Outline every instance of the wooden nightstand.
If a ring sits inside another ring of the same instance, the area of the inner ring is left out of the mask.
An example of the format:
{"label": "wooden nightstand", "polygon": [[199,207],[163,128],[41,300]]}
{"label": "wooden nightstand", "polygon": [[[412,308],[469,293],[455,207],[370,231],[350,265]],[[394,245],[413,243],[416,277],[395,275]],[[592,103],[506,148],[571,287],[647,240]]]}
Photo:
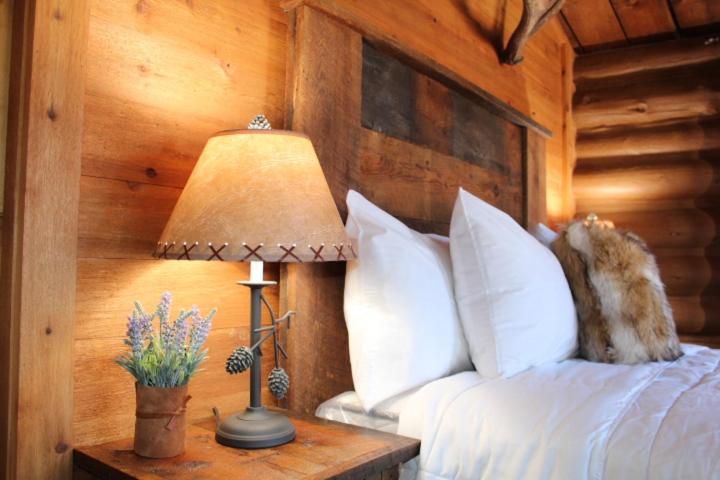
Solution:
{"label": "wooden nightstand", "polygon": [[186,453],[175,458],[159,460],[143,459],[132,452],[132,438],[95,446],[77,448],[74,452],[76,478],[128,479],[184,479],[188,478],[227,479],[263,479],[331,478],[384,480],[397,478],[399,464],[419,455],[420,442],[413,439],[312,417],[290,415],[297,430],[297,438],[291,443],[270,449],[252,450],[234,449],[217,444],[214,439],[214,421],[188,426],[186,438]]}

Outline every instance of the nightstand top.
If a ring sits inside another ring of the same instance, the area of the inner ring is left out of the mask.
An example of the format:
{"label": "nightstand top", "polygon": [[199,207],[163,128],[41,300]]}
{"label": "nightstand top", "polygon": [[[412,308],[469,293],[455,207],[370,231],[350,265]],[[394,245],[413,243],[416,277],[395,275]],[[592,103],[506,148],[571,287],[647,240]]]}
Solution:
{"label": "nightstand top", "polygon": [[267,449],[251,450],[234,449],[217,444],[214,439],[215,424],[211,421],[188,426],[186,434],[186,452],[181,456],[161,460],[145,459],[134,454],[132,450],[132,438],[95,446],[77,448],[74,453],[75,466],[101,478],[146,479],[232,478],[238,479],[353,478],[366,478],[380,473],[418,455],[420,444],[417,440],[308,416],[289,415],[297,430],[297,438],[289,444]]}

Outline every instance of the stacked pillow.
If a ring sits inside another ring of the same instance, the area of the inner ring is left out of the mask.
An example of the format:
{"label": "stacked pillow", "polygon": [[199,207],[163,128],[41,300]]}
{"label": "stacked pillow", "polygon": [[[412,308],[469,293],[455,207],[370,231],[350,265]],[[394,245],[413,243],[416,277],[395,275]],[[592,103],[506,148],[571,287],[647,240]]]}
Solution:
{"label": "stacked pillow", "polygon": [[472,369],[453,294],[453,281],[448,239],[444,237],[420,234],[377,207],[352,189],[347,196],[348,216],[346,229],[360,260],[348,262],[345,286],[344,309],[349,338],[349,348],[354,386],[364,408],[367,412],[383,401],[408,390],[459,371]]}
{"label": "stacked pillow", "polygon": [[480,375],[490,378],[510,376],[535,365],[563,360],[573,355],[577,345],[577,325],[572,297],[561,267],[551,251],[522,229],[511,217],[461,189],[458,195],[451,222],[449,244],[447,238],[415,232],[352,190],[347,197],[348,211],[347,232],[357,249],[359,260],[348,263],[345,288],[345,316],[349,334],[350,354],[355,388],[366,410],[397,394],[459,371],[475,368]]}
{"label": "stacked pillow", "polygon": [[490,378],[511,376],[533,366],[565,359],[573,355],[577,347],[577,321],[572,296],[561,266],[552,252],[524,230],[508,215],[460,188],[453,213],[450,230],[451,252],[455,285],[455,296],[474,365],[479,374]]}

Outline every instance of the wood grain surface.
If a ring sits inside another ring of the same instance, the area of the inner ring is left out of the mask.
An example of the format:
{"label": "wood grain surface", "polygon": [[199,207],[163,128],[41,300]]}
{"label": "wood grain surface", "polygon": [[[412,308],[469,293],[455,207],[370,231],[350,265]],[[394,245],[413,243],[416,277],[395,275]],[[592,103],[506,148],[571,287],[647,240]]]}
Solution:
{"label": "wood grain surface", "polygon": [[217,444],[214,439],[214,423],[206,423],[188,426],[186,440],[186,452],[178,457],[159,460],[142,459],[133,453],[131,439],[75,450],[75,465],[96,478],[115,479],[189,479],[194,478],[221,479],[229,478],[244,479],[298,479],[302,478],[373,479],[390,478],[382,473],[397,471],[397,466],[419,454],[420,442],[413,439],[311,417],[291,415],[291,419],[297,430],[297,439],[287,444],[269,449],[239,450]]}
{"label": "wood grain surface", "polygon": [[87,32],[90,13],[86,2],[40,1],[18,2],[14,11],[7,161],[8,188],[3,222],[2,295],[2,320],[0,324],[0,362],[3,366],[0,381],[0,478],[66,478],[71,474],[73,387],[71,375],[77,258],[78,199],[81,156]]}

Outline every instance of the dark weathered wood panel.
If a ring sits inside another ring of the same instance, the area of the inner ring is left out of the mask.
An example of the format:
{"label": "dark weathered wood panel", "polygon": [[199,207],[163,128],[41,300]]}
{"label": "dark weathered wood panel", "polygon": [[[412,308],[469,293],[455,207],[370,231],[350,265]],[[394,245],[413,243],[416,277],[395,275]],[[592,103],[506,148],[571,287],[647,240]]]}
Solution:
{"label": "dark weathered wood panel", "polygon": [[[392,214],[401,218],[414,220],[415,226],[427,222],[421,231],[430,231],[439,224],[449,225],[458,188],[462,187],[507,212],[519,222],[523,222],[523,189],[521,172],[513,176],[500,173],[493,169],[481,168],[463,160],[368,130],[362,130],[358,157],[358,163],[353,170],[354,183],[359,191]],[[519,135],[514,138],[515,159],[519,164],[522,160],[521,149],[523,140]]]}
{"label": "dark weathered wood panel", "polygon": [[518,143],[519,127],[488,111],[486,107],[464,94],[453,90],[365,42],[363,49],[362,125],[377,132],[433,149],[437,152],[458,158],[481,167],[495,170],[506,175],[517,175],[521,167]]}

